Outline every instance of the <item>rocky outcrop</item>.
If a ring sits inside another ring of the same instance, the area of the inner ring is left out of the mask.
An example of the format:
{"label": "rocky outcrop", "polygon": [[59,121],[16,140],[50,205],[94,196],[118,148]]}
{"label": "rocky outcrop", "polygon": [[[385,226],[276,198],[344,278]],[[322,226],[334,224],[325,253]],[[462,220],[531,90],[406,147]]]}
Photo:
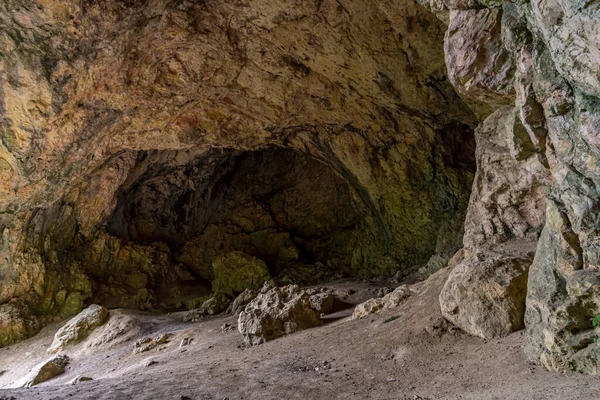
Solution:
{"label": "rocky outcrop", "polygon": [[[485,337],[503,332],[521,317],[521,311],[507,319],[510,310],[521,310],[524,266],[531,257],[529,249],[515,260],[514,253],[501,254],[528,230],[539,227],[540,218],[528,218],[539,214],[540,202],[535,201],[534,213],[522,213],[521,200],[510,195],[514,189],[532,198],[545,198],[545,221],[528,274],[525,321],[529,342],[526,351],[530,359],[552,369],[599,373],[597,333],[591,321],[599,312],[597,236],[598,144],[596,140],[600,118],[600,87],[598,71],[600,63],[600,32],[597,22],[600,4],[593,2],[550,0],[534,0],[525,2],[429,0],[421,2],[449,25],[445,49],[450,73],[461,92],[489,102],[499,102],[498,94],[516,107],[512,114],[509,141],[502,153],[510,153],[513,166],[488,168],[481,164],[481,150],[478,150],[478,169],[465,226],[465,249],[441,296],[445,316],[466,330]],[[517,207],[490,213],[480,183],[482,177],[496,176],[496,171],[508,172],[507,177],[521,176],[503,191],[487,190],[497,195],[492,201],[502,206],[517,200]],[[492,298],[478,289],[493,284],[498,286],[501,296]],[[501,126],[496,113],[483,126]],[[518,184],[532,179],[539,182],[530,189]],[[514,61],[514,80],[508,73],[509,59]],[[475,301],[468,301],[462,294],[466,291],[474,295]],[[493,258],[486,256],[486,248],[496,253]],[[518,296],[513,297],[511,288],[519,287]],[[507,89],[514,86],[515,97]],[[502,196],[514,197],[507,203]],[[469,225],[482,227],[474,231]],[[499,90],[502,79],[506,85]],[[472,255],[479,253],[479,260]]]}
{"label": "rocky outcrop", "polygon": [[539,161],[535,150],[513,107],[504,107],[495,112],[476,130],[478,170],[476,174],[465,224],[464,248],[454,261],[455,266],[439,298],[443,316],[467,332],[485,338],[503,336],[523,328],[528,271],[534,256],[538,237],[544,222],[545,204],[544,182],[545,168]]}
{"label": "rocky outcrop", "polygon": [[76,316],[70,320],[56,332],[52,343],[47,352],[51,354],[61,351],[67,346],[81,341],[87,337],[94,329],[104,324],[109,319],[110,315],[109,311],[103,307],[95,304],[89,306]]}
{"label": "rocky outcrop", "polygon": [[238,320],[238,330],[244,337],[245,344],[249,346],[261,344],[279,337],[298,331],[321,325],[320,312],[312,308],[309,294],[295,285],[289,285],[281,288],[277,287],[262,291],[256,298],[252,300],[240,314]]}

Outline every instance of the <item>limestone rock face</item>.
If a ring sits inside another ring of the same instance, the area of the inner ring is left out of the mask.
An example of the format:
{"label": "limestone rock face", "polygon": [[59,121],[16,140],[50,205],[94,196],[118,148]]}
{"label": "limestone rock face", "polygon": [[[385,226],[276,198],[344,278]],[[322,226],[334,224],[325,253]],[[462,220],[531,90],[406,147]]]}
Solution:
{"label": "limestone rock face", "polygon": [[401,285],[391,292],[380,298],[376,298],[370,299],[356,306],[351,319],[361,319],[380,312],[386,309],[392,309],[397,307],[414,293],[412,292],[419,289],[413,288],[408,285]]}
{"label": "limestone rock face", "polygon": [[[599,273],[600,123],[600,5],[597,1],[539,0],[524,1],[462,0],[334,1],[162,2],[6,0],[0,8],[0,110],[0,346],[35,333],[48,316],[73,317],[88,303],[144,309],[177,309],[191,299],[209,295],[212,284],[233,296],[258,283],[252,278],[239,285],[217,279],[214,267],[230,254],[243,253],[262,261],[274,276],[292,265],[311,265],[316,275],[367,277],[437,270],[462,247],[440,301],[446,317],[467,331],[485,337],[503,335],[523,324],[523,291],[527,291],[525,323],[529,340],[527,356],[551,369],[599,373],[595,331],[590,320],[600,313]],[[282,309],[307,310],[303,295],[271,294]],[[272,335],[266,325],[247,323],[249,333],[259,341]],[[278,335],[305,323],[274,323]],[[317,324],[310,311],[298,311],[298,321]],[[270,321],[277,312],[257,313],[256,321]]]}
{"label": "limestone rock face", "polygon": [[51,354],[64,350],[66,346],[79,342],[84,339],[96,328],[104,324],[109,319],[110,315],[108,310],[101,306],[93,304],[82,311],[76,316],[70,320],[62,327],[58,330],[50,347],[47,352]]}
{"label": "limestone rock face", "polygon": [[308,293],[295,285],[289,285],[281,288],[276,287],[262,293],[252,300],[240,314],[238,320],[238,330],[244,337],[245,343],[250,346],[261,344],[267,341],[298,331],[321,325],[320,313],[311,307],[310,297]]}
{"label": "limestone rock face", "polygon": [[476,130],[478,170],[476,174],[465,224],[464,248],[440,295],[441,310],[444,317],[467,332],[485,338],[503,336],[523,328],[528,270],[533,260],[539,234],[544,223],[545,207],[544,178],[546,174],[544,166],[539,162],[537,153],[518,117],[514,108],[504,107],[495,112]]}
{"label": "limestone rock face", "polygon": [[449,75],[450,80],[461,93],[489,103],[511,103],[514,98],[513,77],[515,68],[511,53],[505,50],[501,36],[501,25],[502,9],[481,9],[479,10],[454,10],[450,12],[449,23],[444,45]]}
{"label": "limestone rock face", "polygon": [[[590,321],[600,313],[598,285],[600,253],[597,244],[599,234],[597,209],[599,177],[598,128],[600,124],[600,29],[597,23],[600,5],[594,1],[535,0],[527,2],[479,1],[475,2],[419,1],[450,25],[445,46],[448,69],[461,92],[483,99],[479,90],[468,93],[465,83],[478,89],[486,88],[487,102],[498,102],[499,94],[515,106],[515,111],[501,110],[482,125],[510,126],[506,149],[492,157],[500,160],[510,154],[512,162],[482,164],[481,134],[478,138],[478,168],[465,226],[465,246],[441,297],[445,316],[468,331],[485,336],[507,331],[503,327],[516,325],[501,323],[491,330],[489,321],[499,322],[503,319],[490,318],[494,313],[481,310],[461,312],[476,304],[490,303],[491,299],[477,290],[477,285],[499,284],[504,288],[500,293],[509,294],[509,287],[522,287],[522,272],[531,252],[497,254],[517,244],[533,243],[541,221],[543,228],[528,275],[525,321],[529,342],[526,352],[530,359],[554,370],[571,370],[599,374],[597,332]],[[461,289],[478,291],[474,301],[461,300]],[[486,268],[489,274],[478,271],[477,253],[481,260],[498,264]],[[465,54],[476,55],[479,62],[453,64]],[[497,68],[510,58],[514,63],[514,79],[509,79],[511,68]],[[513,85],[515,92],[498,89],[496,83],[504,81]],[[495,317],[521,308],[514,302]],[[545,199],[545,223],[540,212],[542,192]],[[469,284],[469,277],[477,277],[478,283]],[[514,273],[507,275],[506,266],[510,264]],[[491,185],[482,185],[489,177]],[[506,125],[499,120],[509,118]],[[465,27],[458,25],[459,17]],[[526,181],[532,188],[525,188]]]}
{"label": "limestone rock face", "polygon": [[23,306],[19,307],[13,304],[0,305],[0,347],[31,336],[39,331],[40,323],[33,315],[32,317]]}

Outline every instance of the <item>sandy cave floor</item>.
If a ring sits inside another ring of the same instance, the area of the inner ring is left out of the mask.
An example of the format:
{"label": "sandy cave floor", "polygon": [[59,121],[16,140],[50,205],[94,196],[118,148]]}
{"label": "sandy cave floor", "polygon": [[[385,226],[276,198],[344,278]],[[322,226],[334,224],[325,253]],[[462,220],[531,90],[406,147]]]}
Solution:
{"label": "sandy cave floor", "polygon": [[[113,310],[111,319],[83,342],[65,351],[72,360],[65,374],[30,389],[0,389],[0,399],[124,399],[224,400],[259,399],[504,399],[600,399],[600,377],[549,372],[528,363],[523,355],[524,333],[520,332],[503,339],[487,341],[469,336],[455,329],[439,328],[438,293],[447,275],[447,271],[440,271],[423,284],[421,290],[398,308],[359,321],[348,321],[351,307],[329,317],[324,326],[300,332],[251,348],[244,348],[242,336],[235,330],[223,331],[224,323],[236,327],[236,317],[217,317],[194,323],[181,323],[181,314],[158,315],[126,310]],[[34,338],[0,349],[0,372],[0,387],[6,387],[26,374],[32,366],[48,357],[45,352],[61,323],[47,327]],[[140,338],[168,332],[173,334],[169,343],[147,352],[132,354],[133,343]],[[366,283],[347,283],[336,285],[358,289],[354,302],[362,300],[366,295]],[[89,376],[95,380],[71,385],[66,384],[77,375]],[[181,339],[193,338],[191,345],[180,347]]]}

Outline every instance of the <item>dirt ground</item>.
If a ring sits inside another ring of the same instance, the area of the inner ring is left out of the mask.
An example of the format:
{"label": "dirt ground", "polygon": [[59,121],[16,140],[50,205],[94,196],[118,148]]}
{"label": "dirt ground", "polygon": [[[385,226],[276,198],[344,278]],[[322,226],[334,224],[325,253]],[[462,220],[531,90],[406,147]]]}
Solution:
{"label": "dirt ground", "polygon": [[[421,290],[398,308],[360,320],[352,321],[347,318],[352,307],[328,316],[326,325],[294,334],[251,348],[245,348],[238,330],[222,330],[224,323],[236,328],[236,317],[216,317],[196,323],[182,323],[180,314],[156,315],[125,310],[113,310],[109,322],[95,331],[82,343],[65,351],[73,360],[64,374],[31,389],[1,389],[0,399],[120,399],[230,400],[269,399],[475,399],[479,400],[496,399],[600,399],[600,378],[575,374],[566,375],[547,371],[528,363],[523,356],[524,333],[520,332],[503,339],[487,341],[469,336],[440,323],[437,297],[448,272],[441,271],[422,284]],[[61,323],[46,328],[35,337],[0,350],[0,383],[0,387],[6,388],[23,376],[37,363],[49,357],[45,352]],[[169,332],[173,335],[168,343],[146,352],[133,354],[134,342],[141,338]],[[374,291],[367,283],[338,283],[337,287],[355,288],[359,291],[350,301],[359,302]],[[66,383],[78,375],[89,376],[95,380],[71,385]],[[180,347],[182,338],[193,338],[191,345]]]}

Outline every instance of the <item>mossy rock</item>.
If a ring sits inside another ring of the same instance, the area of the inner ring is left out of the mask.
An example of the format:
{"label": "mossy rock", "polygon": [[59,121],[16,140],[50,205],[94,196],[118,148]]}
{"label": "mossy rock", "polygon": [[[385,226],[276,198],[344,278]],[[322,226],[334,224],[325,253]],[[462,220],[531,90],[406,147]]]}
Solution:
{"label": "mossy rock", "polygon": [[240,251],[236,251],[218,256],[213,262],[213,267],[214,279],[212,283],[212,288],[214,293],[222,293],[233,297],[242,292],[246,289],[257,290],[261,288],[264,282],[271,279],[269,271],[265,263],[257,258]]}

